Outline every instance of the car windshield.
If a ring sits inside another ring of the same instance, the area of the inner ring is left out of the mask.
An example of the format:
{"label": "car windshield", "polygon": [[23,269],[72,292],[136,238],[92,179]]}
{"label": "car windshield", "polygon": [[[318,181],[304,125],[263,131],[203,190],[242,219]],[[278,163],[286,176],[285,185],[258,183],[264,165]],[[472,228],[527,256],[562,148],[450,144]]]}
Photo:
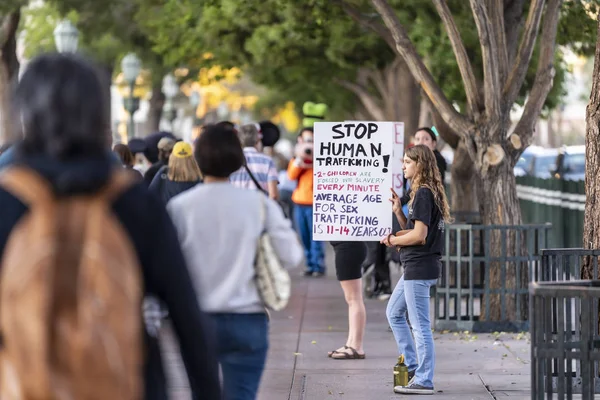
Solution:
{"label": "car windshield", "polygon": [[525,171],[528,171],[533,157],[533,154],[529,153],[523,153],[516,164],[515,167],[521,168]]}
{"label": "car windshield", "polygon": [[556,157],[555,155],[545,155],[541,156],[537,156],[535,160],[535,164],[534,173],[535,176],[541,176],[539,175],[549,174],[551,170],[555,169],[555,165]]}
{"label": "car windshield", "polygon": [[564,169],[566,173],[585,173],[585,154],[566,154],[564,161]]}

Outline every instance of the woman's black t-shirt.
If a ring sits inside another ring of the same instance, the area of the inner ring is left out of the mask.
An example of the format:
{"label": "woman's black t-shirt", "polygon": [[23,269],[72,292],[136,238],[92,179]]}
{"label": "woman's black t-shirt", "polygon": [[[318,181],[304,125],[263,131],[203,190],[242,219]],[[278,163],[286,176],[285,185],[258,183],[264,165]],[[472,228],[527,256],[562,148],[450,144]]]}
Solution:
{"label": "woman's black t-shirt", "polygon": [[441,265],[441,254],[443,249],[444,233],[445,226],[439,209],[435,203],[433,193],[429,188],[421,187],[416,192],[412,203],[409,207],[406,229],[413,229],[416,221],[420,221],[428,226],[428,231],[425,245],[406,246],[401,247],[400,256],[401,261],[405,269],[404,276],[404,280],[421,280],[438,279]]}

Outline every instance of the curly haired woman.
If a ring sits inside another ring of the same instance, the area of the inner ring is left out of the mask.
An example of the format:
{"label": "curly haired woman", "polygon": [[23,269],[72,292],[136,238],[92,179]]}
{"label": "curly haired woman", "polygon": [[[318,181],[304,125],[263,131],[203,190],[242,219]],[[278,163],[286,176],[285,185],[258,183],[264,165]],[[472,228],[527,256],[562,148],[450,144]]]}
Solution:
{"label": "curly haired woman", "polygon": [[[411,180],[411,189],[408,217],[403,214],[400,198],[392,189],[392,209],[403,230],[397,236],[391,235],[381,240],[384,245],[400,247],[400,256],[404,269],[404,273],[394,290],[387,306],[386,314],[398,346],[399,353],[404,355],[409,371],[409,384],[405,386],[397,386],[393,389],[396,393],[413,394],[434,394],[433,378],[435,362],[435,353],[430,321],[430,288],[436,284],[440,271],[445,222],[451,221],[448,203],[435,156],[432,150],[423,144],[406,149],[403,168],[405,177]],[[406,317],[407,311],[412,327],[412,336]]]}

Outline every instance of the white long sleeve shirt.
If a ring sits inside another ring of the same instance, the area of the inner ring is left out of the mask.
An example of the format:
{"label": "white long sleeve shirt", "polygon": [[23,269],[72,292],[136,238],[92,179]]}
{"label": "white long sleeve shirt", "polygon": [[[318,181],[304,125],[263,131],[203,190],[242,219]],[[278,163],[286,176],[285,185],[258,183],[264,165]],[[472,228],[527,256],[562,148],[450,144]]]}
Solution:
{"label": "white long sleeve shirt", "polygon": [[261,192],[234,187],[228,182],[199,185],[173,198],[168,204],[167,208],[177,230],[182,249],[193,281],[198,291],[200,305],[204,311],[211,313],[251,313],[264,311],[254,280],[254,261],[259,237],[265,228],[261,221],[261,209],[263,203],[266,207],[266,229],[272,240],[274,248],[284,266],[289,269],[298,266],[303,258],[303,250],[291,225],[290,221],[286,220],[278,204],[268,198]]}

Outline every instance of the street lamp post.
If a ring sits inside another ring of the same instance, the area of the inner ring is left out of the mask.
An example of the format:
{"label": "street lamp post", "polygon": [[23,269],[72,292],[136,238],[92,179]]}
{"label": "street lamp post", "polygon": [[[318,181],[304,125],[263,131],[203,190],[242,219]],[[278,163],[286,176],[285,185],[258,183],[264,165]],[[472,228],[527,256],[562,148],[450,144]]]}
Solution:
{"label": "street lamp post", "polygon": [[193,90],[189,97],[189,101],[193,111],[193,126],[199,125],[199,122],[197,116],[197,109],[200,103],[201,97],[200,93],[197,90]]}
{"label": "street lamp post", "polygon": [[55,27],[54,32],[53,31],[56,47],[59,53],[76,53],[78,46],[79,33],[76,27],[68,20],[64,20]]}
{"label": "street lamp post", "polygon": [[141,71],[141,62],[137,56],[133,53],[128,53],[123,59],[121,65],[125,81],[129,84],[129,97],[124,100],[124,105],[130,115],[128,134],[128,138],[133,138],[135,133],[134,114],[139,108],[139,103],[140,99],[134,96],[135,83]]}
{"label": "street lamp post", "polygon": [[166,74],[163,80],[162,90],[166,98],[166,101],[164,107],[165,117],[169,120],[172,132],[174,128],[173,123],[176,118],[177,111],[174,106],[173,101],[174,97],[179,93],[180,88],[177,82],[175,77],[171,74]]}

